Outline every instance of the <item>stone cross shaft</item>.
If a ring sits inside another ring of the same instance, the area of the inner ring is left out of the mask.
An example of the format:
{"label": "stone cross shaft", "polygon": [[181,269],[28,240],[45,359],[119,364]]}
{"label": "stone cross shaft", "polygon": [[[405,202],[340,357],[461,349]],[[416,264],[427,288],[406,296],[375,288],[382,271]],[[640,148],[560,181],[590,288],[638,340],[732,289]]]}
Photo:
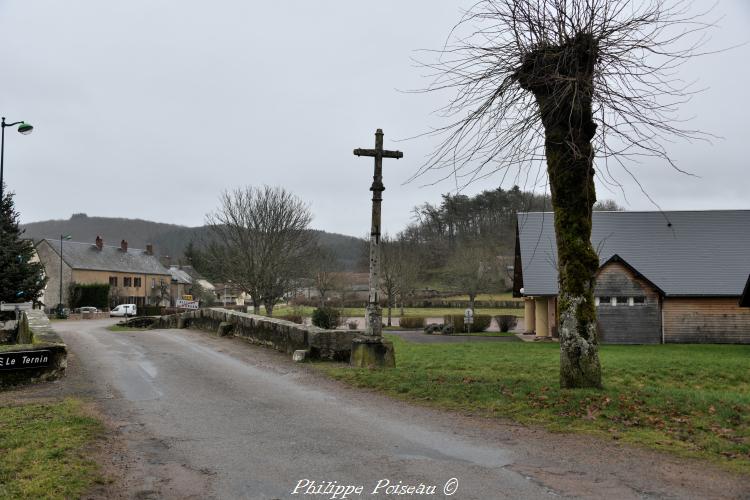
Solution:
{"label": "stone cross shaft", "polygon": [[370,244],[369,275],[369,295],[366,316],[366,328],[365,335],[376,336],[382,336],[382,316],[378,298],[379,294],[380,257],[381,215],[382,193],[385,189],[382,180],[382,158],[394,158],[399,159],[403,157],[403,153],[399,151],[389,151],[383,149],[383,129],[377,129],[376,134],[375,149],[354,149],[354,155],[374,157],[374,174],[371,188],[372,194],[372,210]]}

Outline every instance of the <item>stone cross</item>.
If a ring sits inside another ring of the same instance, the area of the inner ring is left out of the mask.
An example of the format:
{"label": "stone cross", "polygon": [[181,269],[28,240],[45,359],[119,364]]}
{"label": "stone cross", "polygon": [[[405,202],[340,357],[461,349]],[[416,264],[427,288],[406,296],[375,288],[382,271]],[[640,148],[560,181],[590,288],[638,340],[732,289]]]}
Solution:
{"label": "stone cross", "polygon": [[365,335],[374,336],[382,336],[382,316],[378,298],[379,294],[381,217],[382,193],[385,189],[382,180],[382,158],[394,158],[399,159],[403,157],[403,153],[399,151],[389,151],[383,149],[383,129],[377,129],[376,134],[375,149],[355,149],[353,155],[374,157],[374,173],[372,185],[370,189],[373,193],[370,244],[369,273],[369,295],[366,316],[366,328]]}

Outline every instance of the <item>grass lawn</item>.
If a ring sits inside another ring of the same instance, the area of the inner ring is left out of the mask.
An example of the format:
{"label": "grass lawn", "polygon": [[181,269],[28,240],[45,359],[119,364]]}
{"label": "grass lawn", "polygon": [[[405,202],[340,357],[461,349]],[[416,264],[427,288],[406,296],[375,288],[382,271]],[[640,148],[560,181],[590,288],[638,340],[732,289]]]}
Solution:
{"label": "grass lawn", "polygon": [[[450,314],[458,314],[463,315],[464,310],[459,308],[405,308],[404,312],[404,316],[411,317],[440,317]],[[274,317],[279,317],[284,315],[297,313],[307,317],[312,316],[312,311],[316,308],[307,306],[275,306],[273,312]],[[475,314],[499,315],[508,314],[523,317],[524,309],[476,308]],[[350,317],[365,317],[365,308],[343,308],[342,310],[345,316]],[[400,308],[394,308],[392,312],[392,317],[400,317]],[[383,309],[384,322],[387,315],[387,309]],[[261,314],[265,314],[265,309],[261,306]]]}
{"label": "grass lawn", "polygon": [[87,450],[103,429],[100,422],[85,414],[78,400],[66,400],[62,402],[4,407],[0,407],[0,498],[27,499],[48,498],[52,499],[77,498],[94,484],[103,480],[95,463],[87,457]]}
{"label": "grass lawn", "polygon": [[628,442],[689,456],[709,459],[745,473],[750,473],[750,346],[688,345],[624,346],[601,346],[601,357],[605,390],[562,390],[558,388],[559,345],[544,343],[503,343],[423,344],[411,343],[390,335],[395,345],[397,368],[390,370],[354,369],[331,363],[316,364],[330,376],[357,386],[374,388],[400,398],[448,409],[509,418],[522,423],[541,425],[553,431],[577,431],[594,433]]}
{"label": "grass lawn", "polygon": [[145,328],[138,328],[132,327],[122,326],[115,324],[107,327],[106,329],[110,331],[117,332],[123,332],[142,331],[146,331],[149,329]]}
{"label": "grass lawn", "polygon": [[[504,292],[506,293],[490,294],[478,294],[475,300],[480,301],[522,301],[522,299],[514,298],[512,292]],[[468,301],[469,299],[468,295],[455,295],[453,296],[446,297],[442,300],[461,301]]]}

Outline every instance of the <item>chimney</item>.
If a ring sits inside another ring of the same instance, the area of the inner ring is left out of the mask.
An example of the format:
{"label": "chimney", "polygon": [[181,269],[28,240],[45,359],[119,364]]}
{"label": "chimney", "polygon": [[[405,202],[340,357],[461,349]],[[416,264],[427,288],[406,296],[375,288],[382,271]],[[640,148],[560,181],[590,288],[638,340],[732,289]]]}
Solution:
{"label": "chimney", "polygon": [[95,243],[97,248],[101,251],[103,247],[103,240],[98,234],[95,241]]}
{"label": "chimney", "polygon": [[121,251],[126,252],[127,252],[128,246],[128,245],[127,241],[123,239],[121,242],[120,247]]}
{"label": "chimney", "polygon": [[150,243],[146,245],[146,252],[144,252],[148,255],[153,255],[153,245]]}

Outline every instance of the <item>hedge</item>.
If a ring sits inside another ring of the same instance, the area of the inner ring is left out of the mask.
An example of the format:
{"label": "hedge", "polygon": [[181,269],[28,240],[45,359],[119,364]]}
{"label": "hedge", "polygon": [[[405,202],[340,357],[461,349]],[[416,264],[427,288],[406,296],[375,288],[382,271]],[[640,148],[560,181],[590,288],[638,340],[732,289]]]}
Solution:
{"label": "hedge", "polygon": [[[481,332],[487,330],[491,324],[492,318],[490,315],[474,315],[472,324],[471,325],[471,332]],[[444,323],[447,325],[452,325],[454,329],[454,333],[464,333],[467,331],[464,323],[464,315],[444,315]]]}
{"label": "hedge", "polygon": [[425,327],[425,317],[402,317],[399,321],[399,326],[405,328],[412,328],[416,329]]}

